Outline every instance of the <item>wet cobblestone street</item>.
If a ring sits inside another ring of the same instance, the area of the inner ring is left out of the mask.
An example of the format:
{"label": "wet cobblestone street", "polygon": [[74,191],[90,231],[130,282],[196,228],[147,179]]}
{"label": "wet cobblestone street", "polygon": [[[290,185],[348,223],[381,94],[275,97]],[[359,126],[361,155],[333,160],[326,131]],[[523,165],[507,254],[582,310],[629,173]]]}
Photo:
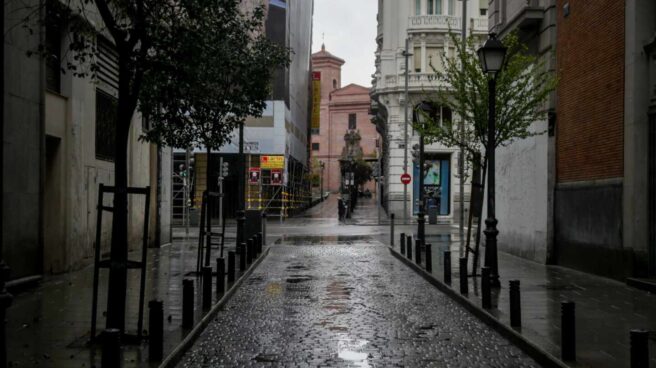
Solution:
{"label": "wet cobblestone street", "polygon": [[533,360],[391,256],[385,246],[372,240],[322,242],[314,245],[295,245],[303,242],[291,239],[273,247],[269,255],[203,333],[178,366],[184,367],[255,366],[314,367],[323,366],[378,367],[400,366],[415,367],[538,367]]}

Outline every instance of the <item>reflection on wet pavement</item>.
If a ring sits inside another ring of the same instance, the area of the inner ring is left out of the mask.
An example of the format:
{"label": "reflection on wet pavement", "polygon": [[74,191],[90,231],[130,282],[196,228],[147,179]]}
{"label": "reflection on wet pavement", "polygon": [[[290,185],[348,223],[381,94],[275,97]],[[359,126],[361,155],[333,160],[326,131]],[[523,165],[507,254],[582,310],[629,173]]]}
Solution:
{"label": "reflection on wet pavement", "polygon": [[290,236],[284,235],[276,241],[275,244],[294,245],[310,245],[333,244],[343,244],[347,245],[362,244],[371,244],[373,240],[371,236],[363,235],[330,235],[310,236],[312,235],[304,236]]}
{"label": "reflection on wet pavement", "polygon": [[270,254],[251,276],[262,282],[245,283],[217,316],[180,363],[179,367],[260,366],[300,367],[313,366],[358,367],[420,366],[457,367],[537,367],[536,363],[507,341],[491,330],[392,257],[383,245],[369,240],[348,245],[344,243],[322,241],[321,246],[298,246],[305,237],[288,236],[286,242],[273,247]]}

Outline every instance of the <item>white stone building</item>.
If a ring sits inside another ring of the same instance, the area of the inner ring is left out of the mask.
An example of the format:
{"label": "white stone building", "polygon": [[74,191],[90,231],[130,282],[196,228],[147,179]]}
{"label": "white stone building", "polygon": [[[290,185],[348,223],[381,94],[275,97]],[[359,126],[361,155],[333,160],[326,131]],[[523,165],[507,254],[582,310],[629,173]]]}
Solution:
{"label": "white stone building", "polygon": [[[413,178],[412,184],[407,186],[407,215],[409,219],[417,210],[418,182],[415,178],[419,168],[412,163],[411,147],[418,143],[418,135],[411,127],[413,107],[430,98],[429,94],[439,88],[431,65],[437,69],[441,68],[441,54],[454,55],[455,51],[448,32],[454,33],[461,38],[462,20],[462,1],[450,0],[379,0],[376,64],[376,69],[372,83],[372,111],[375,116],[374,120],[383,139],[384,147],[383,172],[385,176],[383,183],[384,200],[389,213],[394,213],[397,219],[403,220],[404,202],[404,187],[399,178],[404,172],[404,150],[408,150],[408,172]],[[428,191],[439,186],[441,194],[438,212],[440,219],[449,221],[457,218],[453,212],[459,208],[458,148],[432,144],[425,147],[427,162],[433,162],[435,182],[427,181],[424,188]],[[487,0],[467,0],[467,34],[477,34],[484,38],[488,31]],[[409,59],[408,84],[408,145],[404,145],[405,83],[405,56],[406,38],[408,42],[408,52],[412,54]],[[469,186],[465,186],[465,202],[469,200]],[[447,117],[450,112],[442,110],[442,116]]]}

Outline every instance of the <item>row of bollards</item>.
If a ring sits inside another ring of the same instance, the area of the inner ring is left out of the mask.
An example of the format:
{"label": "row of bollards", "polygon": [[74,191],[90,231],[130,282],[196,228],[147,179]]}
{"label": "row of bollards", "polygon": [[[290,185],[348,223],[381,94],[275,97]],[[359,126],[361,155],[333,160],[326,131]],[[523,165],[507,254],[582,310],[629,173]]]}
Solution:
{"label": "row of bollards", "polygon": [[[561,306],[561,360],[571,362],[576,361],[576,332],[575,303],[571,301],[562,301]],[[630,368],[649,368],[649,340],[650,332],[646,330],[635,329],[630,331],[629,337],[630,347]],[[514,328],[521,328],[522,322],[520,287],[520,280],[509,280],[509,302],[510,326]],[[491,272],[490,267],[481,267],[481,305],[483,309],[492,309],[492,295]],[[432,245],[417,237],[415,241],[415,261],[417,265],[421,265],[421,248],[425,248],[425,270],[432,274]],[[459,263],[460,293],[465,295],[469,293],[467,268],[468,262],[467,257],[461,257]],[[400,253],[409,259],[413,260],[412,236],[401,232],[400,237]],[[450,286],[452,281],[451,256],[450,250],[443,251],[444,283]],[[394,244],[394,218],[392,213],[391,220],[392,247]]]}
{"label": "row of bollards", "polygon": [[[148,303],[149,311],[149,343],[148,352],[149,360],[155,362],[163,360],[164,318],[163,302],[159,300],[152,300]],[[122,359],[121,352],[121,332],[117,329],[108,329],[103,333],[102,344],[102,354],[101,363],[103,368],[112,367],[120,367]],[[228,257],[227,272],[224,258],[216,258],[216,291],[217,299],[226,292],[226,272],[228,283],[233,283],[236,278],[236,251],[228,251]],[[182,329],[189,329],[194,327],[194,316],[195,288],[193,279],[184,279],[182,291]],[[238,249],[240,261],[240,270],[244,271],[247,265],[256,260],[263,250],[264,238],[263,233],[258,233],[241,245]],[[204,310],[210,309],[212,305],[212,267],[202,267],[201,277],[202,305]]]}

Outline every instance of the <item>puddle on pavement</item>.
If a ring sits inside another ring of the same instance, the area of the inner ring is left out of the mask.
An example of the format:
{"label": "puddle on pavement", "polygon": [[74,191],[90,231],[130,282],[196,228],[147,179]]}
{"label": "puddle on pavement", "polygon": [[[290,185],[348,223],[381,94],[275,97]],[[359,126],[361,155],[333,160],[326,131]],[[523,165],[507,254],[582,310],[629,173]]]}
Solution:
{"label": "puddle on pavement", "polygon": [[343,360],[356,367],[372,367],[369,363],[369,353],[362,351],[368,344],[368,340],[356,339],[351,338],[346,334],[340,334],[338,337],[338,357]]}
{"label": "puddle on pavement", "polygon": [[286,282],[289,283],[299,283],[306,282],[312,280],[312,277],[308,275],[291,275],[290,277],[286,279]]}
{"label": "puddle on pavement", "polygon": [[430,235],[426,235],[427,241],[427,242],[432,244],[439,243],[447,243],[452,241],[453,239],[452,234],[428,234]]}
{"label": "puddle on pavement", "polygon": [[288,236],[284,235],[280,239],[276,240],[275,244],[290,245],[320,245],[335,244],[346,245],[363,244],[361,243],[370,244],[374,242],[373,237],[366,235],[333,235],[311,236],[304,235],[300,236]]}

